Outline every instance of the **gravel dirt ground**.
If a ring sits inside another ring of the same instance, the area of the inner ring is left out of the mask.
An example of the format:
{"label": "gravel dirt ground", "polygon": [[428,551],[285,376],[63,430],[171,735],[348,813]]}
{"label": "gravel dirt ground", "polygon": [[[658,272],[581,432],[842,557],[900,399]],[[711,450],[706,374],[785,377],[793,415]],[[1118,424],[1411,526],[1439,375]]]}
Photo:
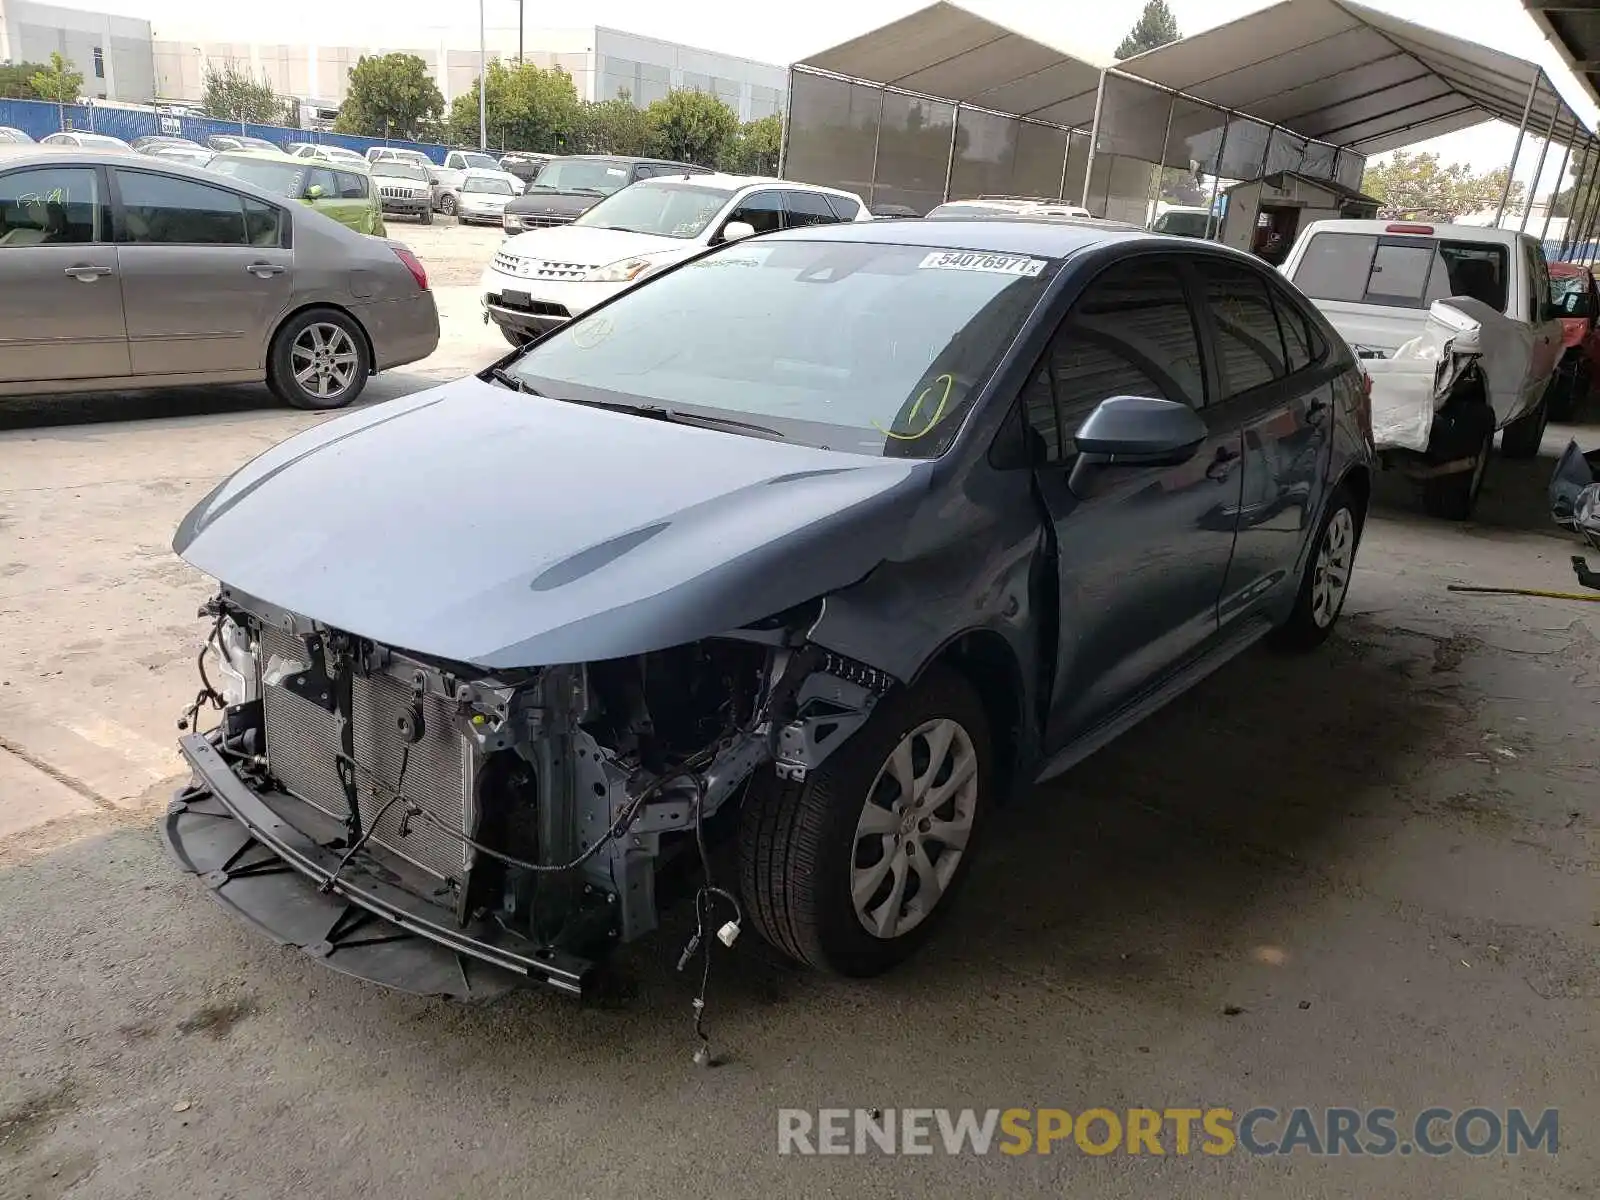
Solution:
{"label": "gravel dirt ground", "polygon": [[[914,1195],[1552,1197],[1593,1195],[1600,1096],[1595,1013],[1600,994],[1600,832],[1593,714],[1600,681],[1600,605],[1448,594],[1448,582],[1569,588],[1572,544],[1547,525],[1541,491],[1568,429],[1552,429],[1538,463],[1495,463],[1478,523],[1455,527],[1422,518],[1406,490],[1384,480],[1341,629],[1322,652],[1299,660],[1252,652],[1076,770],[999,815],[953,918],[918,961],[869,986],[792,972],[747,935],[713,972],[709,1027],[725,1066],[693,1068],[689,980],[674,971],[686,918],[620,956],[614,990],[583,1006],[536,991],[470,1010],[388,993],[332,973],[239,924],[167,861],[156,826],[177,774],[174,717],[192,695],[205,581],[171,555],[168,540],[181,514],[230,468],[318,417],[277,408],[263,389],[196,391],[0,401],[0,1197],[591,1196]],[[800,1158],[775,1153],[779,1107],[1254,1107],[1393,1106],[1402,1122],[1427,1106],[1560,1109],[1560,1153],[1339,1158],[1086,1154],[1066,1143],[1049,1156]],[[481,368],[504,346],[478,319],[473,282],[497,239],[495,231],[395,226],[430,265],[446,333],[435,357],[372,382],[372,403]]]}

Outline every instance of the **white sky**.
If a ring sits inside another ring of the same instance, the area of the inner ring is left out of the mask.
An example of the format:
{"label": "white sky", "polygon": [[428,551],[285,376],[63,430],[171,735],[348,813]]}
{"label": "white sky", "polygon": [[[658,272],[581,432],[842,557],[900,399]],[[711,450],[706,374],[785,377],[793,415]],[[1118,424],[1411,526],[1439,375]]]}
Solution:
{"label": "white sky", "polygon": [[[921,7],[926,0],[803,0],[799,6],[713,0],[589,0],[579,8],[532,0],[525,13],[528,28],[598,24],[782,65],[870,30]],[[469,0],[442,6],[435,0],[273,0],[259,5],[217,5],[214,0],[83,0],[84,7],[142,17],[153,22],[157,37],[277,42],[313,35],[326,45],[437,44],[442,38],[462,47],[476,44],[478,7]],[[1444,30],[1543,65],[1575,110],[1593,125],[1597,111],[1517,0],[1365,0],[1370,5],[1416,23]],[[1143,8],[1143,0],[1050,0],[956,0],[973,11],[1073,53],[1105,63]],[[1509,161],[1516,130],[1495,122],[1421,145],[1451,161],[1465,161],[1482,171]],[[1184,34],[1197,33],[1268,6],[1267,0],[1167,0]],[[518,0],[483,0],[490,30],[516,30]],[[1532,139],[1523,149],[1517,177],[1527,182],[1538,154]],[[1551,152],[1540,191],[1554,185],[1560,154]],[[1465,29],[1459,19],[1468,13],[1473,19]]]}

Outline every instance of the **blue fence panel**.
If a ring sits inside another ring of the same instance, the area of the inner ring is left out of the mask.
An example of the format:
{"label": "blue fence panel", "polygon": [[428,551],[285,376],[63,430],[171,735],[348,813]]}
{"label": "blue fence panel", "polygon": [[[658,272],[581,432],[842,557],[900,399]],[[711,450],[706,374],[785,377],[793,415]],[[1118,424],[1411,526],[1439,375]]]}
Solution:
{"label": "blue fence panel", "polygon": [[110,135],[129,142],[139,137],[160,134],[185,137],[203,144],[211,136],[231,134],[262,138],[280,147],[292,142],[311,142],[338,145],[363,154],[369,147],[386,146],[420,151],[436,164],[442,164],[449,147],[400,139],[379,139],[329,132],[159,113],[152,109],[131,109],[72,104],[60,106],[45,101],[0,99],[0,124],[21,129],[37,140],[63,129],[86,130]]}

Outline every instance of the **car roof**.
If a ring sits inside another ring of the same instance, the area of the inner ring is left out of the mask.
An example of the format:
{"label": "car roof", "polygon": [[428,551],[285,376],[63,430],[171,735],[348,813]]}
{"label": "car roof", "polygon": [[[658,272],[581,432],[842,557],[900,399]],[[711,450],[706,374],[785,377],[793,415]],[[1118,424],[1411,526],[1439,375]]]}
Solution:
{"label": "car roof", "polygon": [[[1311,223],[1303,232],[1328,232],[1374,234],[1392,233],[1396,236],[1413,236],[1513,244],[1522,239],[1536,239],[1532,234],[1490,226],[1444,223],[1423,220],[1379,219],[1327,219]],[[1420,232],[1423,228],[1432,232]]]}
{"label": "car roof", "polygon": [[889,220],[808,226],[762,235],[760,241],[845,241],[1008,254],[1026,254],[1054,258],[1065,257],[1104,243],[1143,241],[1171,248],[1183,240],[1150,234],[1138,227],[1106,222],[1056,218],[1008,218],[1004,219]]}
{"label": "car roof", "polygon": [[861,197],[838,188],[764,176],[739,175],[722,172],[699,172],[681,175],[672,174],[659,176],[643,181],[655,185],[721,188],[730,191],[737,191],[755,187],[779,187],[790,190],[818,192],[847,197],[861,203]]}
{"label": "car roof", "polygon": [[578,154],[574,155],[556,155],[550,157],[564,161],[592,161],[646,165],[657,165],[690,167],[701,173],[706,173],[704,169],[687,162],[639,156],[595,154]]}
{"label": "car roof", "polygon": [[233,160],[258,161],[274,161],[302,165],[306,160],[286,153],[280,150],[266,150],[246,148],[235,150],[218,151],[218,157]]}

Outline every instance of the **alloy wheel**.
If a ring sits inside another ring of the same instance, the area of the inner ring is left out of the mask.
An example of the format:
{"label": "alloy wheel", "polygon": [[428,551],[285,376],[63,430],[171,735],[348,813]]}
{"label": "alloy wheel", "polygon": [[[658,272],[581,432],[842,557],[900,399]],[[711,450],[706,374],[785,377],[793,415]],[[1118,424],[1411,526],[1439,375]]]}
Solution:
{"label": "alloy wheel", "polygon": [[878,772],[866,798],[854,837],[851,882],[853,907],[862,926],[874,937],[891,940],[906,934],[929,917],[951,883],[972,833],[977,801],[978,763],[971,736],[958,721],[939,717],[919,725],[903,737]]}
{"label": "alloy wheel", "polygon": [[355,384],[361,358],[350,334],[338,325],[325,322],[309,324],[297,337],[291,349],[291,365],[296,383],[308,394],[320,400],[331,400],[343,394]]}
{"label": "alloy wheel", "polygon": [[1317,551],[1312,584],[1311,607],[1312,618],[1319,629],[1326,629],[1338,616],[1348,589],[1355,548],[1355,528],[1353,515],[1348,507],[1340,506],[1331,517]]}

